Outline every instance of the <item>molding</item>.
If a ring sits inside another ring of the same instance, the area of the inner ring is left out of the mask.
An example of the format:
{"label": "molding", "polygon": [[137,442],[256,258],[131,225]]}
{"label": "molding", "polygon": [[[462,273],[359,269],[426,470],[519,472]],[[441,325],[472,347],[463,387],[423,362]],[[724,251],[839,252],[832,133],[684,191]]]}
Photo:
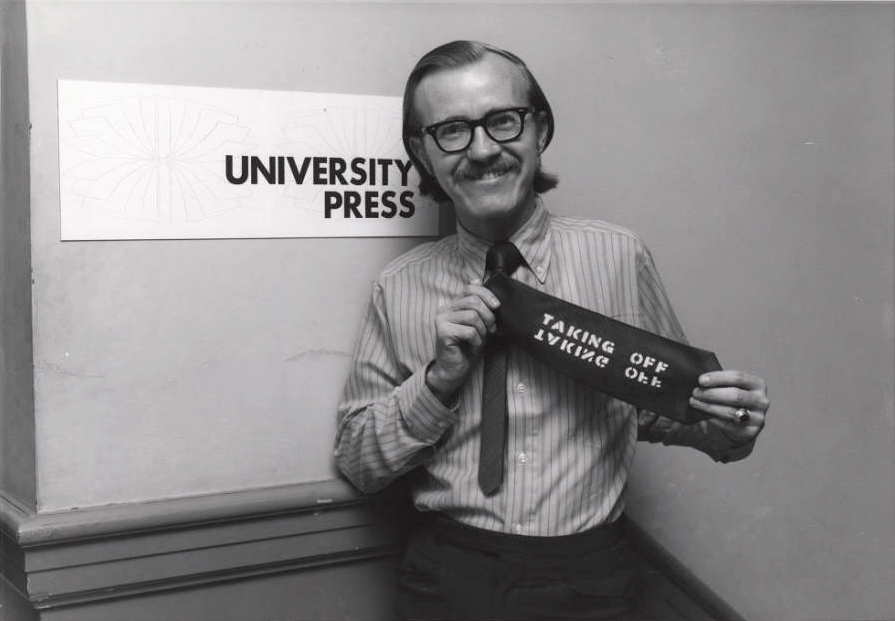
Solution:
{"label": "molding", "polygon": [[727,621],[746,621],[743,617],[693,573],[668,550],[633,520],[628,517],[626,527],[634,546],[647,562],[653,565],[671,585],[710,619],[717,619]]}
{"label": "molding", "polygon": [[102,506],[47,513],[32,512],[0,491],[0,526],[10,534],[14,534],[20,546],[27,546],[125,534],[206,522],[213,522],[323,508],[330,506],[364,503],[364,498],[346,482],[335,479],[323,481],[187,497]]}
{"label": "molding", "polygon": [[211,495],[81,509],[48,514],[30,513],[7,498],[0,496],[0,519],[3,529],[3,573],[10,584],[26,595],[36,609],[54,608],[309,568],[396,555],[401,539],[399,508],[405,505],[389,493],[374,497],[364,497],[343,481],[335,480]]}

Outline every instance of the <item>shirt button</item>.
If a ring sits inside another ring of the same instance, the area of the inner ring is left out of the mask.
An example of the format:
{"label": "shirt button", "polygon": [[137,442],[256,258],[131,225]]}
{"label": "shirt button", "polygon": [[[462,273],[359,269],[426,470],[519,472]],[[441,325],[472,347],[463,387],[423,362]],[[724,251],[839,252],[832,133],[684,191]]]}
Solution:
{"label": "shirt button", "polygon": [[536,274],[540,277],[544,275],[545,270],[543,266],[542,265],[538,265],[535,270]]}
{"label": "shirt button", "polygon": [[516,534],[520,534],[521,533],[523,529],[522,524],[516,523],[513,527],[513,529]]}
{"label": "shirt button", "polygon": [[525,384],[520,382],[516,387],[518,392],[523,394],[526,390],[526,388],[527,388]]}
{"label": "shirt button", "polygon": [[520,452],[517,456],[517,460],[519,464],[523,464],[527,463],[528,459],[528,455],[524,452]]}

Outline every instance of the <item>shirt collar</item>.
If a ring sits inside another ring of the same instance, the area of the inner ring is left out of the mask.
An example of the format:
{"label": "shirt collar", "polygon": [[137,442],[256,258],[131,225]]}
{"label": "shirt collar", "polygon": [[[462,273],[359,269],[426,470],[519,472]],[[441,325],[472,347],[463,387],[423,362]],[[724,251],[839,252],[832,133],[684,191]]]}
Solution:
{"label": "shirt collar", "polygon": [[[537,199],[535,209],[529,219],[508,239],[517,246],[528,267],[542,285],[546,280],[550,262],[550,215],[540,199]],[[457,225],[458,249],[466,267],[467,275],[470,280],[483,277],[485,266],[485,256],[491,243],[472,234],[458,222]]]}

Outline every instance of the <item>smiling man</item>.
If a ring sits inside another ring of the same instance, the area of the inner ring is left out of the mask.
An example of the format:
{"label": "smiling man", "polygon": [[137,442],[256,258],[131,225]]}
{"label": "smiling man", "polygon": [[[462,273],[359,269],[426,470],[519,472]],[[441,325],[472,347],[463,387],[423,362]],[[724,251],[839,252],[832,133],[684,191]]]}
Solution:
{"label": "smiling man", "polygon": [[398,574],[398,614],[404,618],[459,619],[631,619],[643,616],[639,579],[623,527],[624,493],[637,439],[695,447],[722,463],[747,457],[764,425],[769,402],[763,379],[731,369],[703,374],[689,404],[705,418],[688,426],[655,412],[643,411],[577,381],[504,341],[498,331],[499,300],[482,282],[495,269],[541,292],[683,343],[684,339],[647,249],[632,232],[604,222],[552,215],[540,195],[556,186],[556,178],[542,171],[541,154],[553,138],[554,116],[545,95],[525,64],[512,53],[481,43],[457,40],[432,50],[419,61],[409,77],[404,96],[404,143],[421,177],[421,192],[454,205],[458,234],[417,247],[389,264],[376,282],[340,408],[335,454],[340,469],[360,490],[373,493],[408,472],[415,507],[425,516],[410,542]]}

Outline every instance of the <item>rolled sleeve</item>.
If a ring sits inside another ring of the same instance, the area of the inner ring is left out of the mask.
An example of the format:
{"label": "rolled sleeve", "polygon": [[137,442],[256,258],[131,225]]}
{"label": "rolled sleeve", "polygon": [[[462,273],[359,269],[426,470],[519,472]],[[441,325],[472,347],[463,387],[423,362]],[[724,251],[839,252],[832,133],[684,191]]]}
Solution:
{"label": "rolled sleeve", "polygon": [[412,375],[400,388],[397,395],[397,400],[402,417],[409,432],[418,440],[426,444],[435,444],[448,428],[457,422],[458,416],[456,407],[450,408],[443,404],[429,389],[425,381],[426,371],[424,367]]}
{"label": "rolled sleeve", "polygon": [[432,457],[435,444],[457,419],[457,413],[441,404],[425,383],[425,364],[420,364],[417,370],[408,373],[410,362],[398,355],[391,333],[391,327],[382,288],[377,285],[362,326],[353,362],[339,407],[339,420],[334,450],[336,464],[346,477],[363,492],[375,492]]}
{"label": "rolled sleeve", "polygon": [[667,446],[685,446],[694,448],[707,455],[715,461],[721,463],[733,462],[743,459],[753,452],[755,440],[739,444],[731,442],[718,427],[706,420],[690,425],[685,425],[654,413],[644,411],[639,414],[639,439],[653,443],[661,443]]}

